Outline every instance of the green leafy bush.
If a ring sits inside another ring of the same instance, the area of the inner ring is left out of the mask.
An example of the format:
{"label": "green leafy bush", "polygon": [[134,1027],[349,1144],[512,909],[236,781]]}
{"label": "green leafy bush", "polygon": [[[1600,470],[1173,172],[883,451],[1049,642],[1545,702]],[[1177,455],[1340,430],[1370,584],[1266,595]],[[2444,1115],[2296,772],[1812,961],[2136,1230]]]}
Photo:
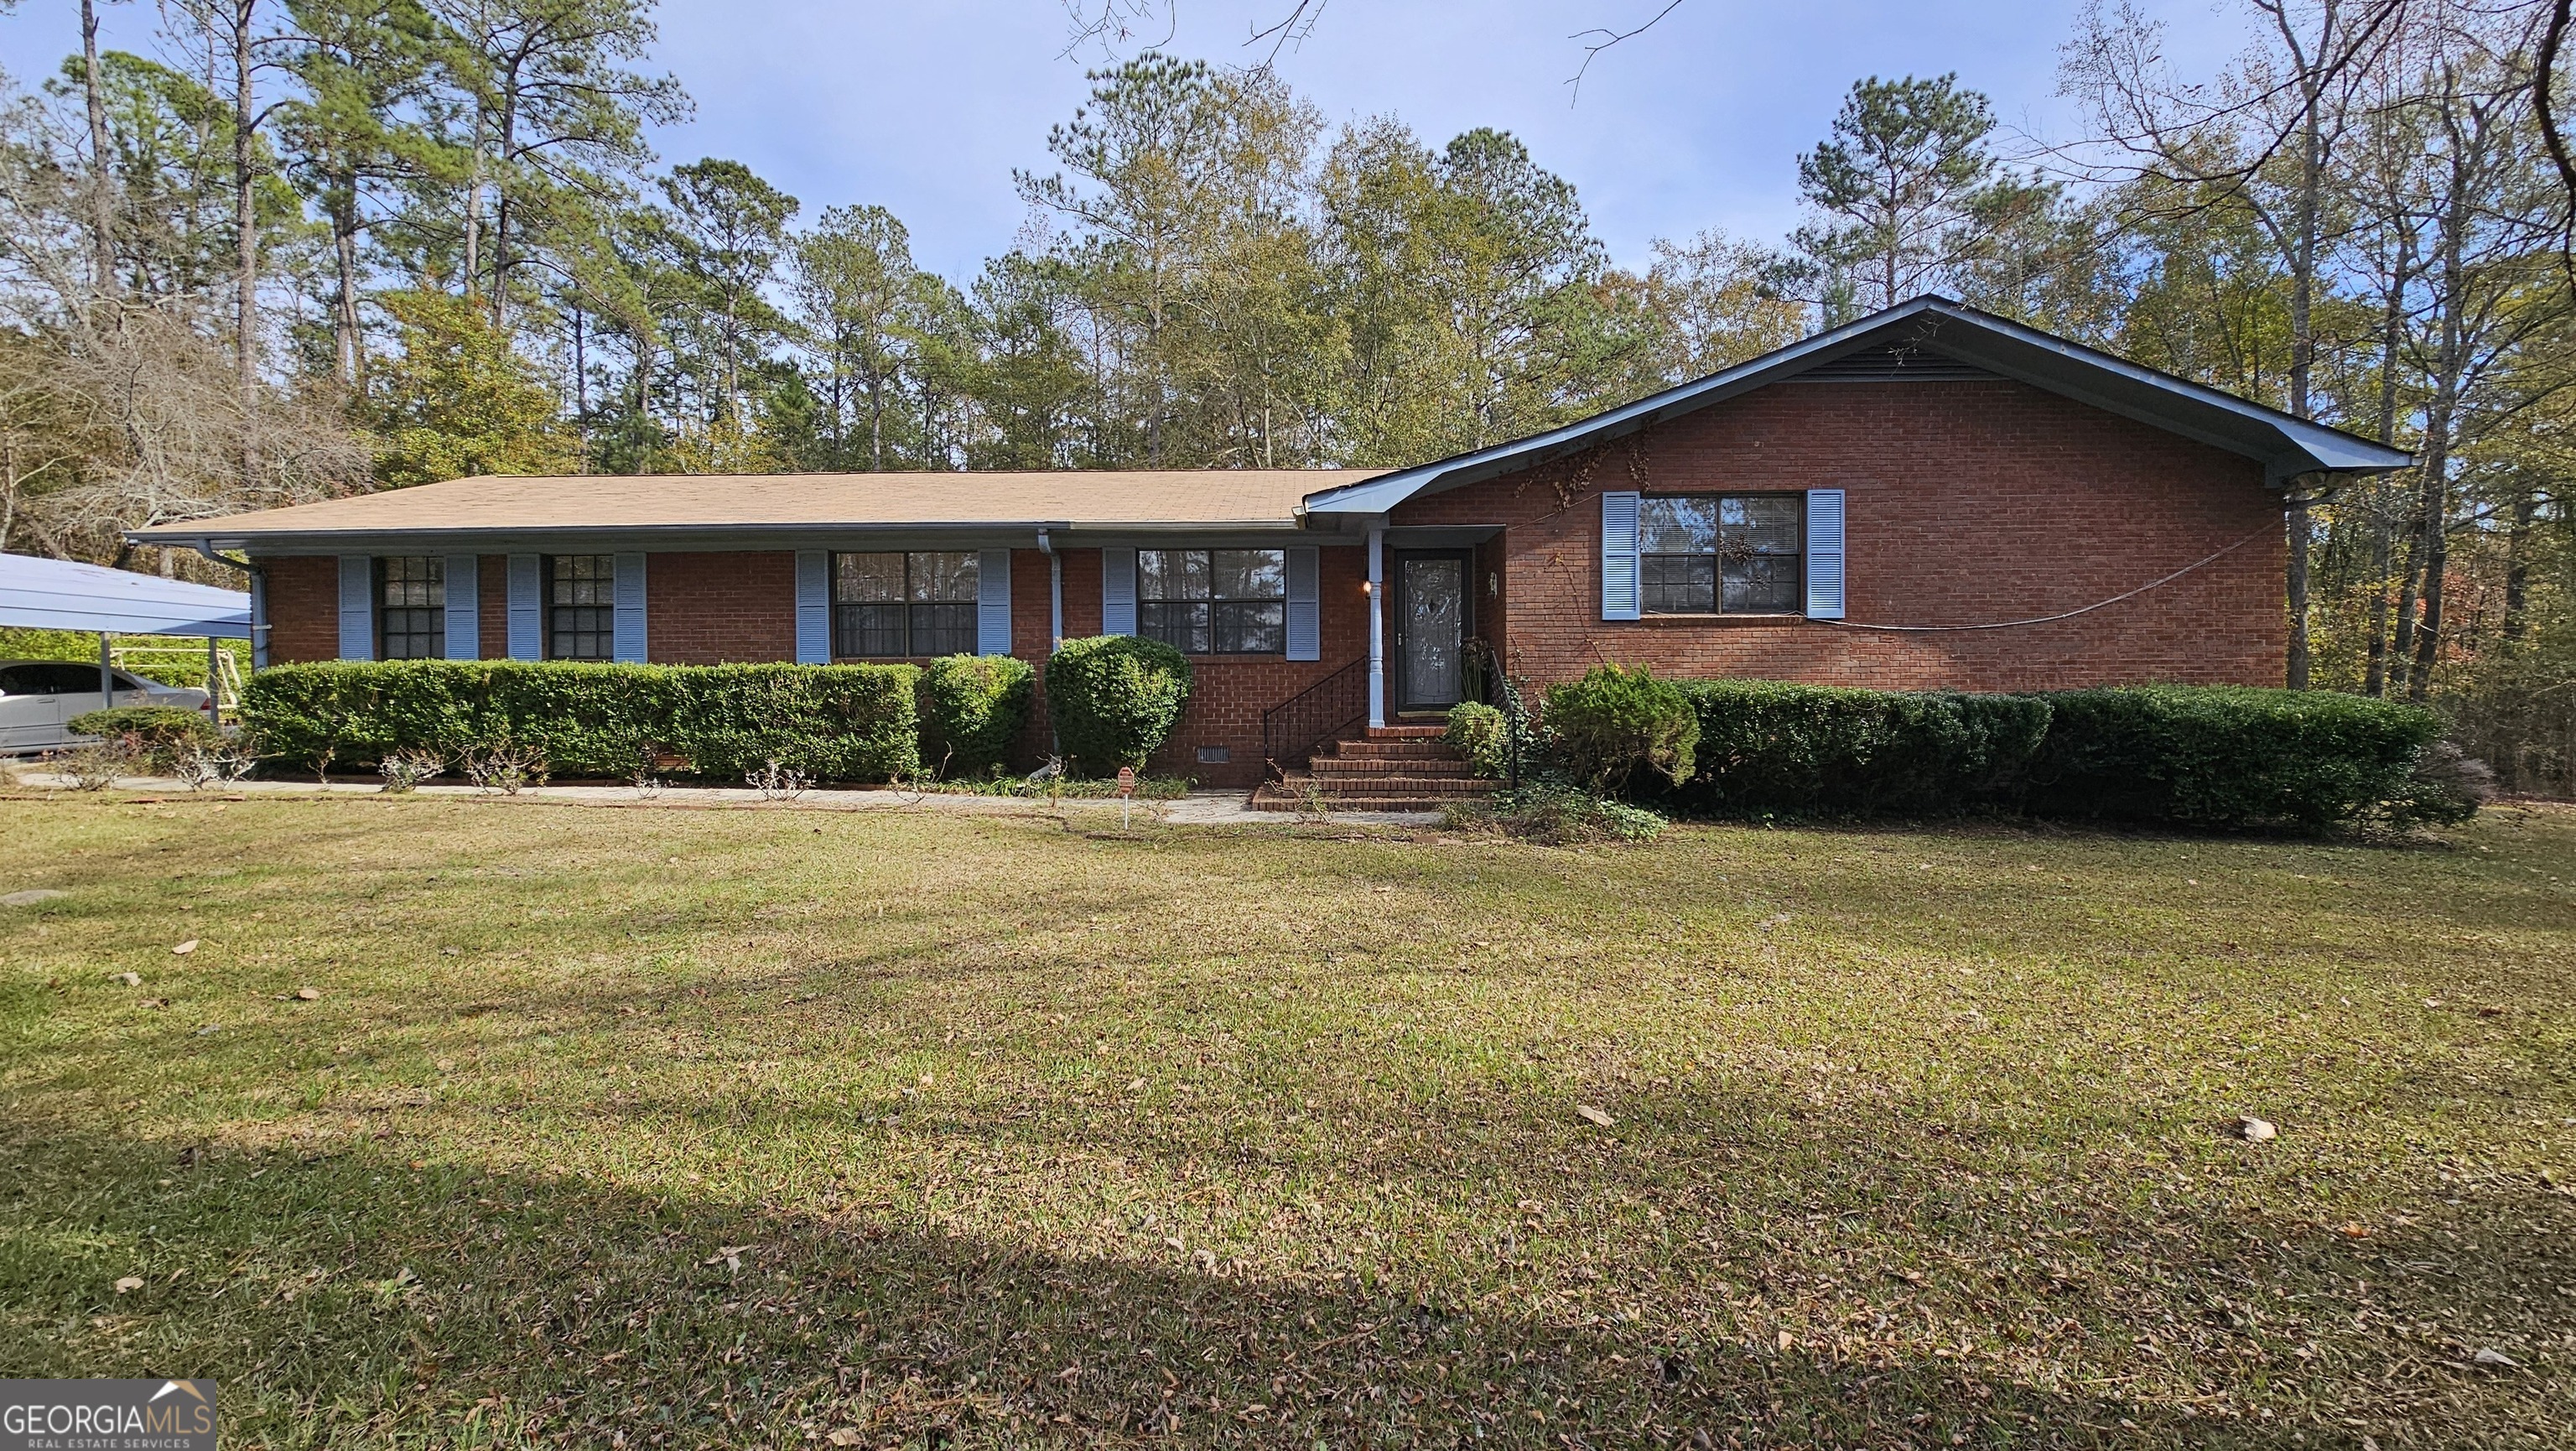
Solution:
{"label": "green leafy bush", "polygon": [[1675,684],[1657,679],[1643,666],[1632,670],[1608,665],[1594,667],[1578,680],[1550,688],[1542,714],[1559,760],[1573,777],[1598,792],[1623,790],[1640,769],[1650,769],[1674,787],[1691,780],[1701,727],[1689,701]]}
{"label": "green leafy bush", "polygon": [[2286,826],[2315,829],[2356,822],[2387,803],[2413,798],[2417,763],[2439,734],[2439,719],[2426,708],[2332,692],[2249,688],[2125,687],[2051,693],[2052,723],[2029,770],[2028,808],[2050,816],[2228,826]]}
{"label": "green leafy bush", "polygon": [[1677,798],[1693,809],[1720,815],[1939,815],[2008,801],[2051,722],[2051,707],[2040,697],[1991,694],[1889,692],[1748,680],[1693,681],[1681,687],[1698,720],[1699,777]]}
{"label": "green leafy bush", "polygon": [[1470,700],[1453,706],[1447,717],[1444,741],[1464,755],[1477,777],[1502,778],[1508,773],[1509,733],[1505,715],[1497,708]]}
{"label": "green leafy bush", "polygon": [[393,752],[425,749],[453,759],[499,747],[534,753],[554,775],[624,777],[649,760],[681,773],[731,781],[774,760],[822,780],[871,781],[919,773],[916,667],[903,665],[818,666],[786,665],[665,666],[540,662],[405,661],[290,665],[258,673],[245,689],[243,725],[278,764],[326,771],[332,764],[371,765]]}
{"label": "green leafy bush", "polygon": [[1061,749],[1080,773],[1111,775],[1123,765],[1140,769],[1178,724],[1192,688],[1192,671],[1184,656],[1166,643],[1137,636],[1105,636],[1065,641],[1049,660],[1045,682],[1049,709]]}
{"label": "green leafy bush", "polygon": [[1552,784],[1537,784],[1459,805],[1449,813],[1449,823],[1462,829],[1494,832],[1547,845],[1579,845],[1613,841],[1635,843],[1653,840],[1669,824],[1659,813],[1595,793]]}
{"label": "green leafy bush", "polygon": [[926,667],[919,688],[922,761],[951,779],[980,776],[1007,764],[1026,725],[1033,693],[1034,669],[1025,662],[1010,656],[959,655],[936,659]]}
{"label": "green leafy bush", "polygon": [[190,746],[211,747],[221,742],[221,732],[203,713],[185,708],[161,706],[96,709],[71,718],[68,724],[71,732],[122,744],[146,758],[155,769],[165,769],[175,764],[181,752]]}

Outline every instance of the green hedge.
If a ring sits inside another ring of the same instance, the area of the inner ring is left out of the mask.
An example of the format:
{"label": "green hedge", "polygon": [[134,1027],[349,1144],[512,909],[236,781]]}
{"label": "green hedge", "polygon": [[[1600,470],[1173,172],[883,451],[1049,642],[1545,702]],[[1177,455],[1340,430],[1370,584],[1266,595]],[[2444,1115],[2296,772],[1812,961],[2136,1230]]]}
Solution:
{"label": "green hedge", "polygon": [[289,665],[257,673],[246,688],[241,720],[263,753],[282,765],[313,770],[371,764],[393,750],[424,749],[451,757],[504,742],[538,752],[555,775],[625,777],[647,757],[677,758],[677,771],[729,781],[774,759],[826,780],[875,781],[919,774],[916,666],[901,665],[815,666],[787,665],[664,666],[530,662],[407,661]]}
{"label": "green hedge", "polygon": [[1180,652],[1164,642],[1137,636],[1103,636],[1063,642],[1048,661],[1046,680],[1048,703],[1059,745],[1077,774],[1110,775],[1123,765],[1141,769],[1177,725],[1192,689],[1191,667]]}
{"label": "green hedge", "polygon": [[2426,708],[2332,692],[2247,688],[2131,687],[2060,692],[2047,696],[2054,719],[2028,770],[2027,808],[2041,815],[2204,825],[2280,825],[2319,829],[2360,819],[2410,795],[2417,763],[2439,734],[2439,720]]}
{"label": "green hedge", "polygon": [[1675,797],[1687,807],[1722,815],[1803,815],[1944,814],[1999,800],[2018,785],[2018,775],[2050,726],[2051,710],[2042,698],[1987,694],[1889,692],[1743,680],[1693,681],[1681,687],[1698,718],[1699,777]]}
{"label": "green hedge", "polygon": [[2438,719],[2420,707],[2335,693],[2227,687],[2124,687],[2025,695],[1887,692],[1725,679],[1684,685],[1699,722],[1699,776],[1668,798],[1684,808],[1716,815],[1937,815],[1992,808],[2049,817],[2199,826],[2319,829],[2365,822],[2393,825],[2460,819],[2476,809],[2474,799],[2419,774],[2438,732]]}
{"label": "green hedge", "polygon": [[1576,680],[1555,685],[1546,694],[1542,711],[1556,761],[1593,792],[1624,790],[1633,780],[1643,785],[1650,771],[1670,786],[1686,785],[1695,771],[1695,750],[1702,731],[1691,703],[1676,684],[1655,678],[1648,669],[1599,665]]}
{"label": "green hedge", "polygon": [[1007,764],[1029,718],[1035,672],[1029,664],[1011,656],[958,655],[933,660],[925,669],[919,688],[921,760],[949,780],[979,777]]}

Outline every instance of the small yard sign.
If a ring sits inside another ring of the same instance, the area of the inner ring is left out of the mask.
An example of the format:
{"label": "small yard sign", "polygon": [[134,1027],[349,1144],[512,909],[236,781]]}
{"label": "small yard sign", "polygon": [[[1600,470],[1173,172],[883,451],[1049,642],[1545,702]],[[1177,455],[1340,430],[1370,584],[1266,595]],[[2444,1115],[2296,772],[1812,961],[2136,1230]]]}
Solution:
{"label": "small yard sign", "polygon": [[1133,767],[1121,766],[1117,776],[1116,794],[1122,798],[1132,798],[1136,789],[1136,773]]}

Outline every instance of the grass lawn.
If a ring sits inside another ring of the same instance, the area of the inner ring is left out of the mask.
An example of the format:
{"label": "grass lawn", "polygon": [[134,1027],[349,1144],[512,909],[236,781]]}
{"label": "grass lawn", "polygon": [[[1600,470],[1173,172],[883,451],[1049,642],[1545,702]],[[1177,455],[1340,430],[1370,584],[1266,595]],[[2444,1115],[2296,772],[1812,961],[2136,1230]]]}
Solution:
{"label": "grass lawn", "polygon": [[[1095,835],[1042,816],[691,810],[404,798],[136,803],[0,799],[0,887],[68,893],[0,912],[0,1373],[217,1376],[228,1445],[946,1446],[1233,1442],[1298,1446],[2570,1446],[2576,1433],[2576,811],[2504,809],[2431,850],[2009,831],[1677,829],[1652,847],[1576,851],[1288,828]],[[2240,1113],[2280,1126],[2269,1144],[2230,1135]]]}

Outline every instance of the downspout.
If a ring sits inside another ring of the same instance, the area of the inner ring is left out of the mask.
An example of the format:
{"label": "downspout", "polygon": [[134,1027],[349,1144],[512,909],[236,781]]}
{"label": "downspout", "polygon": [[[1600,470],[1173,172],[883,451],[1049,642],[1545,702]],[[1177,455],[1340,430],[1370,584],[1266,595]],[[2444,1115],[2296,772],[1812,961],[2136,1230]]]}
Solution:
{"label": "downspout", "polygon": [[[1050,660],[1054,651],[1062,646],[1064,631],[1062,558],[1052,547],[1050,530],[1040,529],[1037,535],[1038,548],[1048,559],[1050,567],[1051,621]],[[1061,746],[1053,722],[1053,714],[1050,708],[1050,756],[1061,759]],[[1043,674],[1041,670],[1041,687],[1043,683]]]}
{"label": "downspout", "polygon": [[1062,643],[1064,632],[1062,567],[1061,556],[1053,549],[1049,530],[1041,529],[1037,535],[1038,548],[1048,558],[1050,565],[1051,607],[1051,638],[1050,653]]}
{"label": "downspout", "polygon": [[[268,667],[267,623],[265,608],[265,571],[256,564],[227,557],[214,550],[208,541],[202,538],[194,543],[194,551],[210,561],[247,574],[251,599],[251,639],[254,671]],[[214,683],[210,676],[209,691],[212,696]]]}

